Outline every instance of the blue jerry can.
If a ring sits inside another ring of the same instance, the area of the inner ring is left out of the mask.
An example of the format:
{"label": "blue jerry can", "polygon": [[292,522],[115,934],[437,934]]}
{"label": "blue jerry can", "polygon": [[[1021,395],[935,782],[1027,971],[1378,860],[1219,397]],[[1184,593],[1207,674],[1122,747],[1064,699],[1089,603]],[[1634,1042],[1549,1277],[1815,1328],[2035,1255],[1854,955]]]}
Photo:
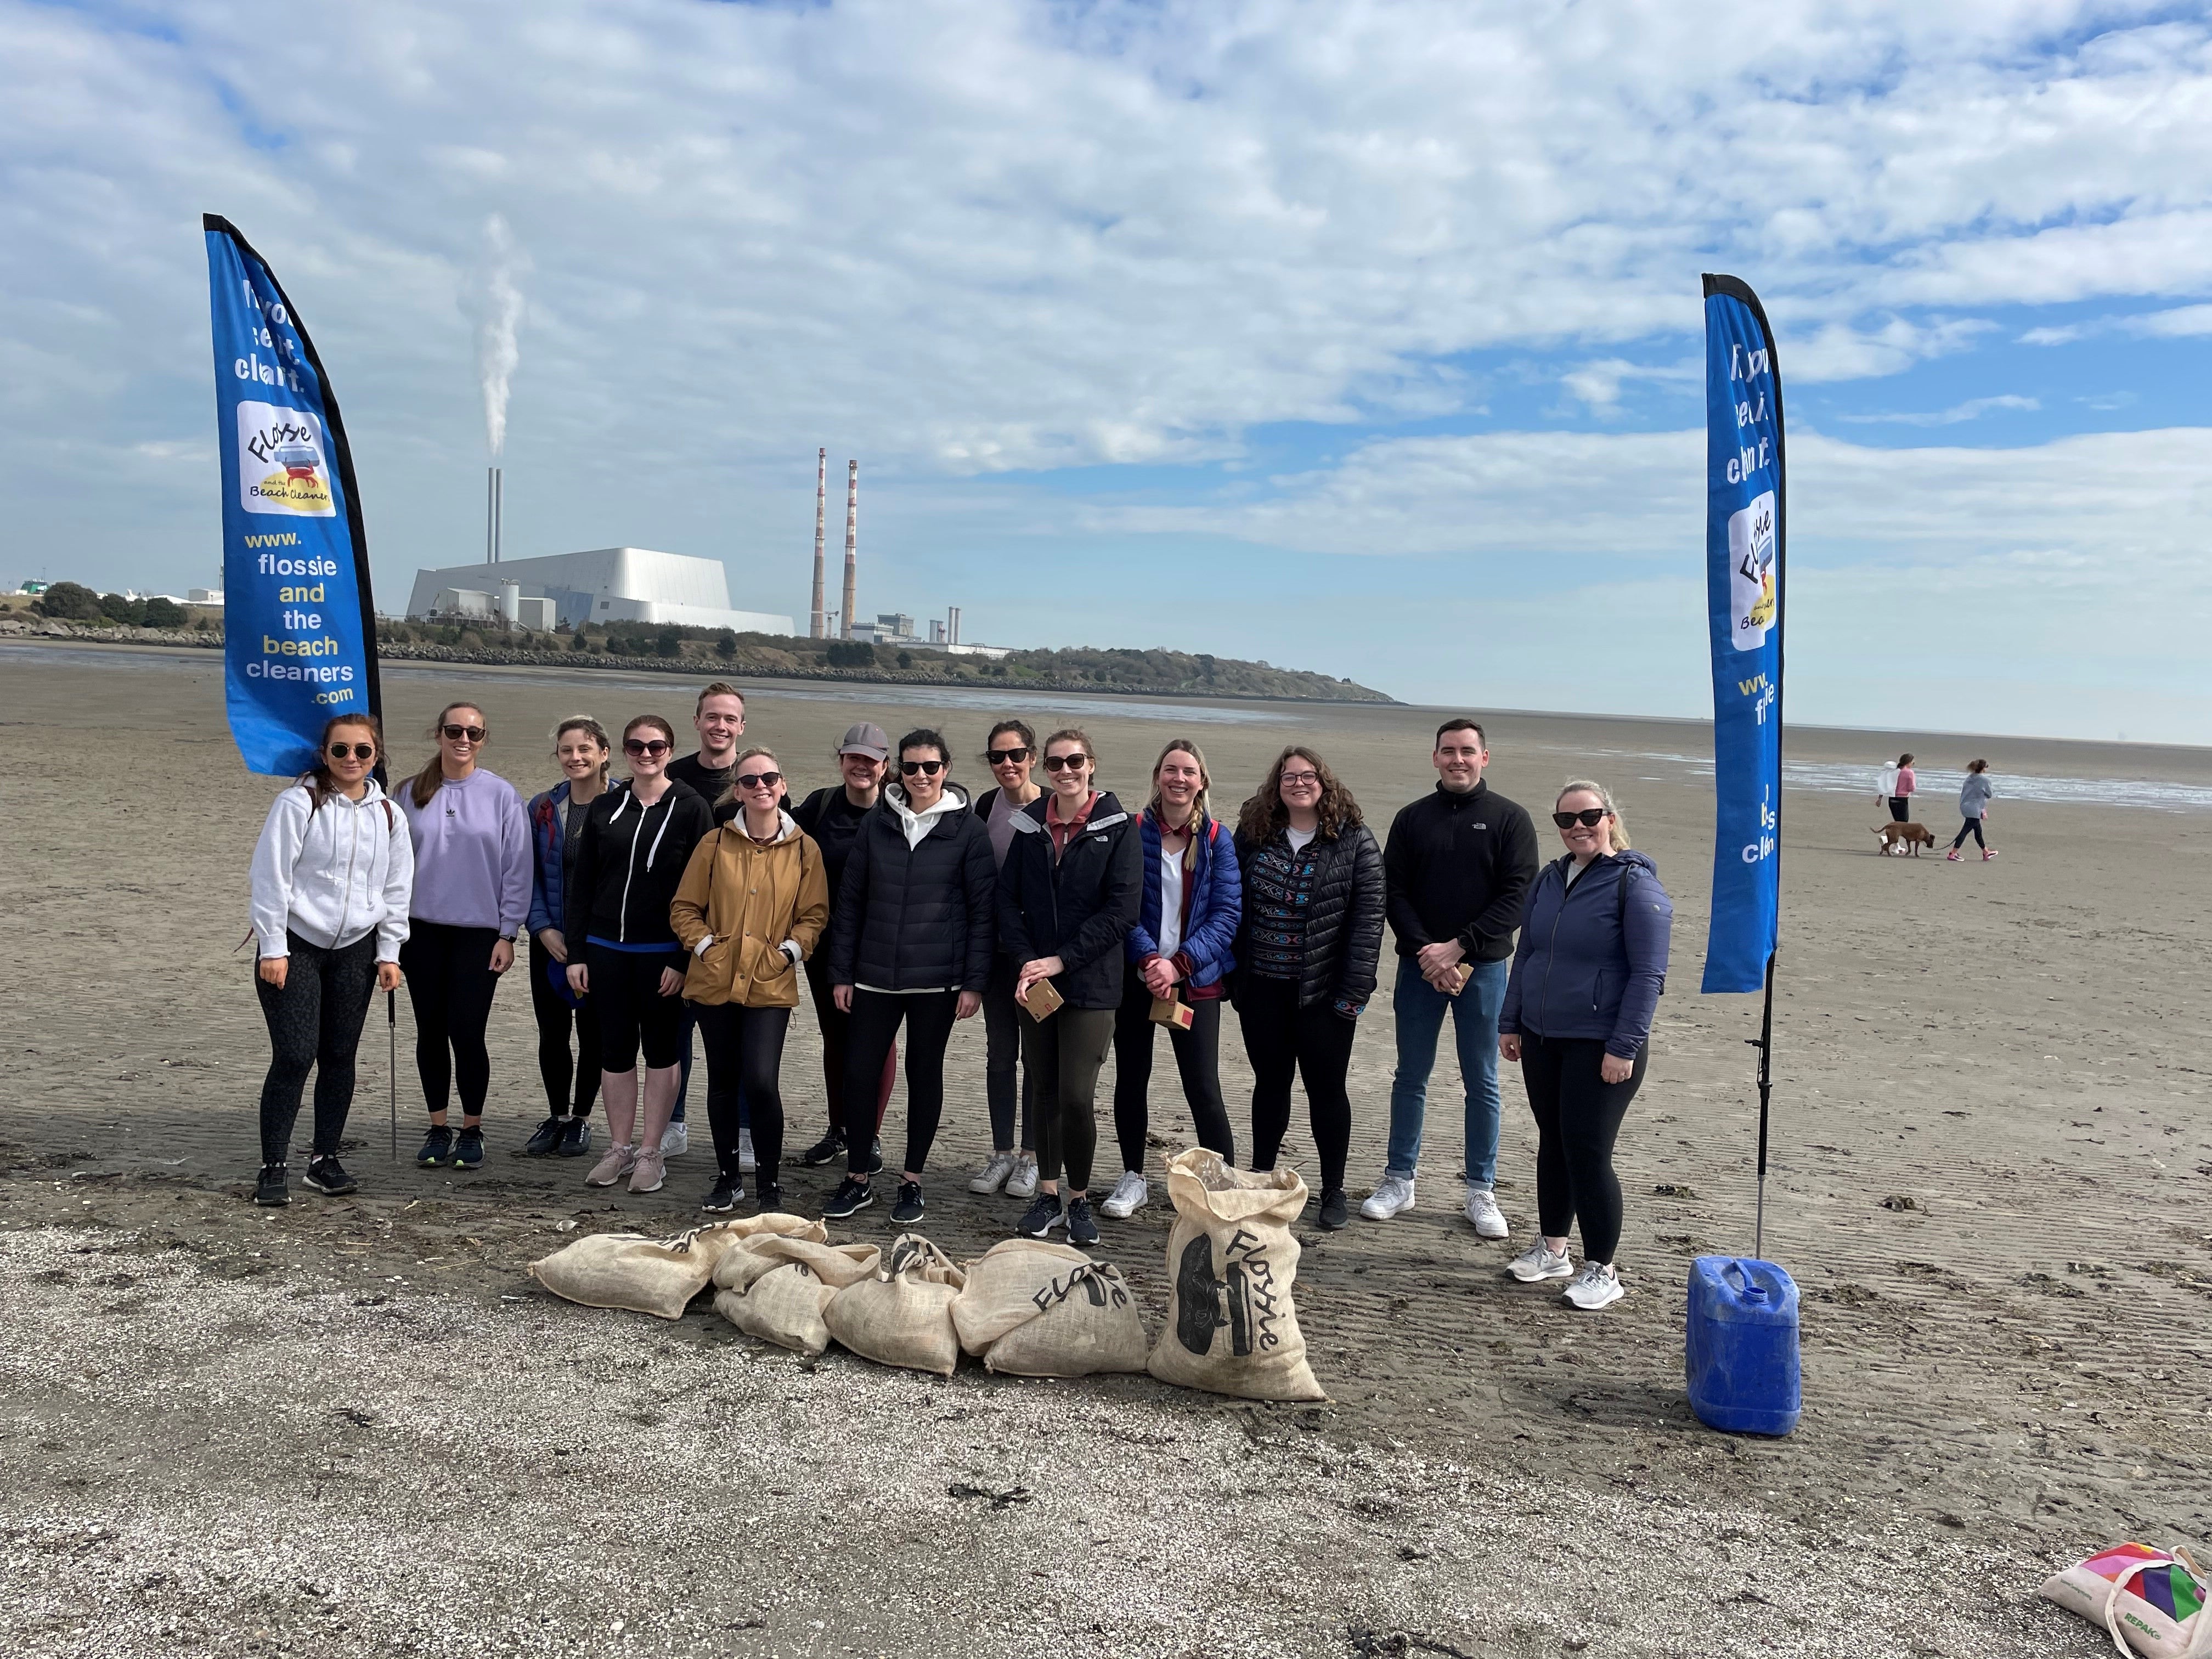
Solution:
{"label": "blue jerry can", "polygon": [[1784,1436],[1795,1430],[1801,1414],[1798,1289],[1786,1270],[1770,1261],[1707,1255],[1695,1259],[1689,1274],[1686,1337],[1686,1375],[1690,1403],[1701,1422],[1723,1431]]}

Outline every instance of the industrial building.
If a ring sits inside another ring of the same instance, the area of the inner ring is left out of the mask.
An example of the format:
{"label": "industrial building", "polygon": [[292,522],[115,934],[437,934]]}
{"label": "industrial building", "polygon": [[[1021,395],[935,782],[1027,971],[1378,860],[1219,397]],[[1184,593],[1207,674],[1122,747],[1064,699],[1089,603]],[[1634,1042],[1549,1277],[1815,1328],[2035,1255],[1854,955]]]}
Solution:
{"label": "industrial building", "polygon": [[408,607],[410,617],[426,617],[434,613],[495,617],[542,630],[589,623],[641,623],[790,635],[796,632],[791,616],[732,609],[725,568],[720,560],[629,547],[615,547],[559,555],[418,570]]}

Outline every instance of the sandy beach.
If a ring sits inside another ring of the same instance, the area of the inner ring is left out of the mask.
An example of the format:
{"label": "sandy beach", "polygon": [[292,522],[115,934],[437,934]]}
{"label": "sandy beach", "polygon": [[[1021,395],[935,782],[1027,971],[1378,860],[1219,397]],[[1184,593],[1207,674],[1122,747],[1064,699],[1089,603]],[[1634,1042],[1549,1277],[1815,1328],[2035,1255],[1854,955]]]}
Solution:
{"label": "sandy beach", "polygon": [[[522,1269],[582,1231],[689,1226],[712,1173],[696,1079],[695,1149],[652,1199],[586,1193],[580,1169],[510,1156],[544,1112],[526,987],[501,991],[484,1171],[470,1177],[390,1163],[385,1015],[372,1012],[350,1138],[361,1194],[257,1212],[248,1195],[265,1041],[244,952],[247,858],[276,781],[245,774],[228,740],[213,653],[0,644],[0,763],[11,830],[0,886],[16,940],[0,963],[12,1063],[0,1136],[0,1629],[20,1654],[607,1652],[1241,1654],[2090,1656],[2110,1643],[2033,1595],[2047,1571],[2112,1541],[2212,1542],[2212,1396],[2201,1356],[2212,1304],[2212,750],[1817,729],[1791,732],[1766,1249],[1804,1291],[1805,1420],[1785,1441],[1736,1440],[1698,1426],[1682,1395],[1682,1285],[1692,1256],[1752,1249],[1756,998],[1698,995],[1711,857],[1709,732],[1694,723],[1487,712],[1494,787],[1540,815],[1571,775],[1606,780],[1675,899],[1674,957],[1648,1079],[1621,1137],[1626,1300],[1593,1317],[1515,1283],[1460,1216],[1456,1067],[1439,1058],[1417,1210],[1305,1242],[1297,1306],[1332,1406],[1257,1409],[1130,1378],[1048,1384],[891,1374],[835,1352],[814,1364],[743,1340],[701,1305],[676,1326],[552,1301]],[[1105,783],[1133,796],[1170,735],[1203,744],[1229,815],[1292,738],[1328,755],[1380,831],[1431,782],[1430,709],[944,695],[932,703],[768,681],[748,684],[748,738],[774,746],[798,792],[831,781],[830,747],[849,720],[943,726],[978,787],[984,729],[1001,712],[1091,732]],[[566,714],[689,715],[687,690],[659,678],[394,667],[384,684],[394,756],[411,770],[449,691],[480,699],[492,729],[484,763],[530,794],[553,780],[547,732]],[[926,1231],[957,1256],[1006,1236],[1018,1205],[963,1189],[988,1146],[980,1021],[957,1033]],[[1991,760],[1995,863],[1875,857],[1874,773],[1902,748],[1919,753],[1928,823],[1948,843],[1963,763]],[[1393,1049],[1387,986],[1364,1018],[1352,1072],[1354,1205],[1381,1175]],[[1534,1128],[1508,1067],[1499,1195],[1520,1244],[1534,1225]],[[1160,1317],[1169,1211],[1158,1196],[1103,1241]],[[799,1011],[784,1073],[795,1141],[823,1119],[811,1012]],[[1165,1054],[1154,1070],[1155,1158],[1191,1136]],[[399,1152],[410,1155],[421,1123],[405,997],[399,998]],[[1224,1081],[1243,1145],[1250,1082],[1230,1018]],[[811,1210],[832,1183],[793,1170],[787,1203]],[[881,1207],[832,1236],[889,1239]]]}

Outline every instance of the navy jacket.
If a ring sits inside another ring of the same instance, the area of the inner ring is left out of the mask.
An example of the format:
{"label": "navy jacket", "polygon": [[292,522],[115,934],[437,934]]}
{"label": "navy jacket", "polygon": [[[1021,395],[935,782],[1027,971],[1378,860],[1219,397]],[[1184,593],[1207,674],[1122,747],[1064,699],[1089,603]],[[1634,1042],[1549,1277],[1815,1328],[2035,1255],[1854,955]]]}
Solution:
{"label": "navy jacket", "polygon": [[[571,785],[565,780],[532,799],[528,806],[533,856],[533,883],[526,926],[532,939],[548,928],[562,928],[565,919],[563,893],[564,855],[558,805],[568,799]],[[580,951],[574,959],[581,960]]]}
{"label": "navy jacket", "polygon": [[1065,966],[1054,986],[1069,1006],[1095,1010],[1116,1008],[1122,998],[1126,939],[1136,919],[1143,883],[1141,844],[1134,824],[1111,792],[1099,792],[1083,830],[1055,861],[1045,817],[1054,794],[1049,790],[1013,817],[1016,833],[998,877],[998,927],[1000,945],[1016,964],[1058,955]]}
{"label": "navy jacket", "polygon": [[[1182,919],[1182,940],[1173,958],[1185,981],[1195,988],[1217,984],[1236,968],[1233,948],[1242,915],[1242,879],[1231,832],[1209,816],[1197,826],[1189,905]],[[1160,826],[1149,809],[1139,816],[1143,855],[1143,891],[1137,923],[1127,937],[1126,955],[1128,963],[1137,966],[1160,953],[1158,940],[1163,910]]]}
{"label": "navy jacket", "polygon": [[1499,1019],[1499,1030],[1550,1038],[1600,1040],[1614,1055],[1632,1060],[1646,1044],[1668,966],[1673,907],[1650,859],[1637,851],[1601,854],[1568,887],[1564,878],[1571,856],[1564,855],[1541,870],[1531,889]]}
{"label": "navy jacket", "polygon": [[903,788],[894,782],[860,821],[834,902],[828,957],[830,984],[865,986],[891,993],[925,989],[984,990],[993,957],[996,872],[987,830],[957,785],[946,784],[944,799],[953,805],[930,816],[930,829],[911,848],[906,839]]}

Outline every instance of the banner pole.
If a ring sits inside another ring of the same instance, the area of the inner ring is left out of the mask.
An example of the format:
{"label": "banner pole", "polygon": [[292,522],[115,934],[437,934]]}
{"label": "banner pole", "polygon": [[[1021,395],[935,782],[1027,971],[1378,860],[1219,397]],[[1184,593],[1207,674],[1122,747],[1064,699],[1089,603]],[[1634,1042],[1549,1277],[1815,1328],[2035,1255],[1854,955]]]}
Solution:
{"label": "banner pole", "polygon": [[1757,1085],[1759,1103],[1759,1114],[1757,1154],[1757,1192],[1755,1212],[1754,1260],[1763,1260],[1764,1192],[1768,1164],[1769,1124],[1775,954],[1770,954],[1765,975],[1764,1006],[1760,1036],[1753,1042],[1759,1052]]}

